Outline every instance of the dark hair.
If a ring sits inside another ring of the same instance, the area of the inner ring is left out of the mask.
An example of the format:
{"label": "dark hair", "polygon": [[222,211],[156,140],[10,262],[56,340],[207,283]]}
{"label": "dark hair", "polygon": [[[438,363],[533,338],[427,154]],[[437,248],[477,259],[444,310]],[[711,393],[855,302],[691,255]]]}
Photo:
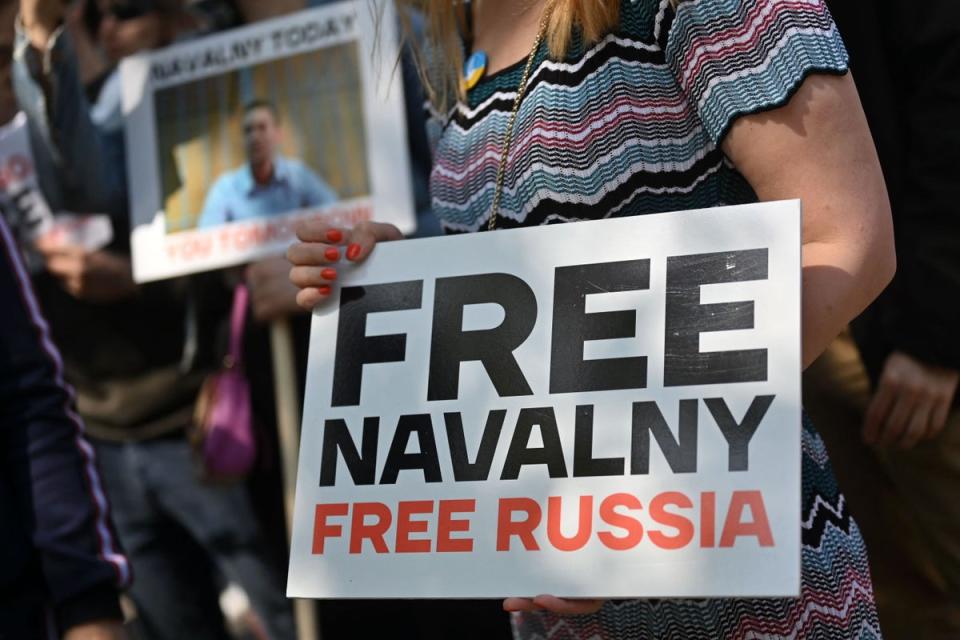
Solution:
{"label": "dark hair", "polygon": [[273,117],[275,122],[280,123],[280,116],[279,111],[275,103],[267,99],[256,98],[245,103],[243,110],[244,116],[252,111],[260,109],[265,109],[269,111]]}
{"label": "dark hair", "polygon": [[[156,11],[161,12],[169,12],[173,7],[171,3],[160,0],[128,0],[117,5],[129,9],[131,16],[140,15]],[[101,23],[105,17],[98,4],[95,0],[89,0],[84,4],[82,21],[89,35],[94,38],[97,36]]]}
{"label": "dark hair", "polygon": [[[216,32],[238,26],[242,21],[235,0],[193,0],[184,4],[177,0],[127,0],[121,4],[130,7],[133,13],[143,13],[156,12],[174,14],[182,10],[195,18],[199,26],[191,33],[198,35]],[[88,0],[84,6],[82,22],[91,37],[96,37],[104,16],[95,0]]]}

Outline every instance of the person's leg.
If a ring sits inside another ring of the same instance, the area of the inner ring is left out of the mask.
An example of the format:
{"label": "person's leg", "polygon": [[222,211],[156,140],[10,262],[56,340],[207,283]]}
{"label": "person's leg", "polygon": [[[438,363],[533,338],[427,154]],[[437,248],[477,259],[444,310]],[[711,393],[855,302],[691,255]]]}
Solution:
{"label": "person's leg", "polygon": [[935,597],[926,600],[918,615],[923,617],[925,627],[930,631],[924,638],[960,638],[960,410],[954,410],[943,433],[935,440],[923,442],[911,450],[888,449],[877,452],[878,459],[893,482],[919,534],[914,544],[924,549],[933,568],[931,572],[933,585],[936,590]]}
{"label": "person's leg", "polygon": [[[960,638],[960,606],[947,600],[942,568],[951,562],[938,559],[927,532],[952,538],[954,552],[958,539],[958,506],[955,496],[960,495],[960,425],[952,426],[952,444],[932,448],[926,445],[906,457],[915,459],[903,465],[899,459],[886,461],[863,443],[861,434],[865,409],[870,399],[870,385],[857,350],[849,336],[843,336],[804,374],[804,404],[827,445],[838,481],[849,502],[850,511],[858,522],[868,550],[880,620],[887,640],[934,640]],[[954,553],[952,566],[956,568],[958,556]],[[950,549],[949,538],[941,548]],[[953,459],[953,472],[947,471]],[[934,478],[931,473],[947,477]],[[928,498],[926,492],[938,494]],[[930,513],[926,519],[920,512]]]}
{"label": "person's leg", "polygon": [[151,444],[126,444],[96,443],[103,482],[111,503],[113,517],[120,540],[130,560],[135,577],[130,594],[137,608],[138,628],[144,640],[225,639],[226,635],[209,560],[185,530],[164,514],[147,483],[142,462],[150,456]]}
{"label": "person's leg", "polygon": [[245,489],[242,484],[211,484],[201,482],[198,478],[189,443],[179,440],[167,440],[153,446],[147,472],[161,507],[180,523],[205,550],[227,578],[244,589],[272,640],[294,640],[295,630],[291,605],[287,598],[279,570],[271,561],[258,530],[258,525]]}

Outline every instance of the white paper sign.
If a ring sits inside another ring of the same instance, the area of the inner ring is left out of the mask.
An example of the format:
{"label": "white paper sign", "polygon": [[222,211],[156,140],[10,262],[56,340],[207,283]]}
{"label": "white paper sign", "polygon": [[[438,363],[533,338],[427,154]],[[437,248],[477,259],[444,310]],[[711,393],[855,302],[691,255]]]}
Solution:
{"label": "white paper sign", "polygon": [[375,218],[411,232],[415,224],[400,73],[393,72],[399,49],[392,3],[350,0],[302,12],[124,60],[121,66],[131,192],[133,266],[136,280],[148,281],[234,265],[283,253],[293,238],[292,224],[303,216],[320,215],[340,227]]}
{"label": "white paper sign", "polygon": [[59,213],[54,216],[53,224],[39,239],[47,249],[73,246],[82,248],[89,252],[94,252],[108,246],[113,240],[113,227],[109,216],[102,214],[83,214]]}
{"label": "white paper sign", "polygon": [[317,310],[313,320],[288,591],[295,598],[494,598],[548,593],[563,597],[797,597],[800,587],[801,414],[800,373],[801,214],[799,202],[782,202],[382,244],[366,264],[347,272],[334,300]]}
{"label": "white paper sign", "polygon": [[30,141],[26,115],[21,111],[8,123],[0,128],[0,211],[11,228],[24,255],[25,262],[32,273],[44,269],[45,260],[38,247],[48,251],[69,246],[81,247],[91,252],[104,248],[113,240],[113,227],[109,216],[101,214],[78,214],[67,212],[53,213],[40,188]]}
{"label": "white paper sign", "polygon": [[46,200],[40,190],[28,133],[26,116],[21,111],[7,124],[0,128],[0,210],[24,251],[26,261],[33,272],[42,264],[42,260],[33,249],[33,242],[51,228],[54,218]]}

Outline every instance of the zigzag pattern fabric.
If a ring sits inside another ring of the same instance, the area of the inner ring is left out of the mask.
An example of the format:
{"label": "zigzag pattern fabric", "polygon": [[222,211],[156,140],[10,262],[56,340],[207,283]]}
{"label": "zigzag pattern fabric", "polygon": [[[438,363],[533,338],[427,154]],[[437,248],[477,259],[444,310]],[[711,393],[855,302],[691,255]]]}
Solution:
{"label": "zigzag pattern fabric", "polygon": [[626,601],[608,602],[597,615],[572,618],[563,618],[547,614],[519,614],[513,620],[515,636],[529,640],[878,640],[881,636],[874,601],[865,548],[856,525],[850,516],[827,461],[826,449],[809,420],[804,418],[803,473],[802,591],[800,599],[765,599]]}
{"label": "zigzag pattern fabric", "polygon": [[[755,201],[754,192],[719,149],[720,142],[735,117],[783,105],[809,73],[846,73],[847,53],[822,0],[692,0],[682,3],[675,15],[668,0],[621,0],[621,27],[600,42],[586,48],[577,38],[565,61],[549,61],[544,47],[537,54],[525,98],[520,107],[507,167],[499,223],[503,228],[708,207]],[[462,103],[434,122],[433,130],[439,131],[431,180],[434,210],[450,233],[484,229],[491,209],[502,141],[525,60],[483,79]]]}
{"label": "zigzag pattern fabric", "polygon": [[[685,0],[675,12],[668,0],[622,0],[620,28],[590,47],[577,38],[564,61],[550,61],[542,48],[536,55],[528,90],[520,107],[506,174],[498,226],[513,227],[690,209],[756,201],[754,191],[720,150],[721,141],[736,117],[782,106],[810,73],[846,74],[849,59],[823,0]],[[864,545],[833,478],[822,441],[805,418],[803,444],[803,596],[787,600],[620,601],[607,603],[598,615],[567,619],[541,613],[514,616],[515,636],[531,640],[872,640],[881,638]],[[434,114],[435,164],[431,179],[434,208],[448,232],[470,232],[485,228],[491,207],[502,141],[525,60],[485,78],[447,114]]]}

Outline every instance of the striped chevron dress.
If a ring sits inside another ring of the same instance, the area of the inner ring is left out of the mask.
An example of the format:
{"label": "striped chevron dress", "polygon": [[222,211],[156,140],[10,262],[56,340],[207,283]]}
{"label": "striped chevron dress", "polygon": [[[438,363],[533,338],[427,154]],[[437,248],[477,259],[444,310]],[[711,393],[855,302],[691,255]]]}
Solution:
{"label": "striped chevron dress", "polygon": [[[668,0],[622,0],[620,28],[598,43],[587,46],[577,39],[563,62],[549,61],[543,49],[537,54],[526,95],[519,110],[513,145],[508,159],[499,226],[513,227],[688,209],[755,201],[755,193],[718,146],[736,117],[784,105],[809,73],[844,74],[848,55],[822,0],[683,0],[675,12]],[[830,470],[824,445],[808,421],[803,425],[803,585],[800,599],[608,602],[598,614],[564,619],[543,612],[514,615],[515,636],[522,639],[603,640],[880,639],[864,545]],[[449,232],[471,232],[484,228],[491,209],[501,141],[525,60],[483,79],[468,95],[467,102],[432,120],[436,160],[431,179],[434,209]]]}

